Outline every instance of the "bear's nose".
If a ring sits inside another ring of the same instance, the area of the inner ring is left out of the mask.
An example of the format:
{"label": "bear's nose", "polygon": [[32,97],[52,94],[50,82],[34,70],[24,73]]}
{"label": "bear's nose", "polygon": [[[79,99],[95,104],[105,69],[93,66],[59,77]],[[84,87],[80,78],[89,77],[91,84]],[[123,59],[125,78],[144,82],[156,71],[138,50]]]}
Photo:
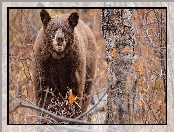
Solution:
{"label": "bear's nose", "polygon": [[63,37],[59,37],[61,36],[57,37],[58,44],[63,42]]}
{"label": "bear's nose", "polygon": [[59,42],[63,41],[63,37],[58,37],[58,39],[57,37],[58,41],[61,41]]}

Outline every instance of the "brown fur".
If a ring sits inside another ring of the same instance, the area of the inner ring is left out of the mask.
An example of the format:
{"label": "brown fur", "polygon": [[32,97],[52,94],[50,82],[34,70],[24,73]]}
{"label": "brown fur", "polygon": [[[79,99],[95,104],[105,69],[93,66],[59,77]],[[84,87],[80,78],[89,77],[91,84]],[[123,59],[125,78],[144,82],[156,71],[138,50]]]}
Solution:
{"label": "brown fur", "polygon": [[[34,63],[34,85],[36,89],[36,103],[38,104],[41,97],[40,107],[42,107],[44,102],[45,94],[44,90],[48,89],[54,91],[54,96],[59,96],[59,92],[64,98],[69,89],[71,89],[74,95],[80,98],[78,102],[82,108],[82,112],[86,112],[89,101],[86,97],[85,100],[81,100],[82,97],[85,97],[85,95],[89,95],[92,88],[92,81],[89,81],[89,79],[93,79],[94,77],[96,66],[96,44],[94,36],[92,32],[88,27],[83,21],[78,19],[78,14],[76,13],[50,17],[46,10],[41,10],[41,18],[43,25],[40,30],[37,36],[34,46],[34,51],[36,60]],[[60,42],[60,46],[66,45],[63,51],[56,50],[56,46]],[[44,109],[48,105],[51,97],[48,93]],[[62,37],[62,40],[58,41],[57,36]],[[57,44],[53,45],[53,40]],[[55,36],[55,32],[58,34]]]}

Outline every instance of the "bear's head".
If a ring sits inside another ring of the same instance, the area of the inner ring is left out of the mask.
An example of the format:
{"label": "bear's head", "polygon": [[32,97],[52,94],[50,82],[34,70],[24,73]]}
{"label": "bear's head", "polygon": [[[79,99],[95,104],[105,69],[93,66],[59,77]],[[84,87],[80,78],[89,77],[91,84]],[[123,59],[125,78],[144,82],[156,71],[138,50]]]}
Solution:
{"label": "bear's head", "polygon": [[77,12],[74,12],[69,15],[55,16],[50,16],[48,12],[46,10],[42,9],[40,13],[41,20],[43,24],[44,36],[44,41],[49,53],[54,57],[52,58],[59,58],[63,57],[73,43],[74,39],[74,29],[77,25],[78,24],[79,16]]}

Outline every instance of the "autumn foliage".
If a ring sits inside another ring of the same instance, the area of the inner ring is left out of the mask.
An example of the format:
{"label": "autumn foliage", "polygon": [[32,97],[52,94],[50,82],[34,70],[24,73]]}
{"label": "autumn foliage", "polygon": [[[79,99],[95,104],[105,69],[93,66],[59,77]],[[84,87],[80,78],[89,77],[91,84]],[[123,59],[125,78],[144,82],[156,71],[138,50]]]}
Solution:
{"label": "autumn foliage", "polygon": [[[113,86],[109,93],[116,91],[119,92],[116,86],[121,84],[124,85],[126,98],[123,102],[127,104],[125,107],[129,110],[126,114],[128,120],[120,119],[125,124],[166,124],[166,9],[132,9],[132,14],[131,21],[133,30],[131,32],[134,39],[133,49],[129,46],[111,46],[109,50],[104,39],[103,32],[101,26],[102,22],[101,9],[65,9],[55,10],[51,10],[51,15],[60,14],[74,11],[78,11],[81,18],[83,20],[90,26],[95,36],[97,44],[97,71],[95,76],[94,85],[95,89],[90,96],[93,104],[96,104],[110,85],[108,85],[110,78],[108,78],[108,68],[110,68],[120,72],[113,74]],[[42,25],[39,17],[40,9],[9,9],[9,46],[8,44],[9,55],[8,62],[9,60],[9,82],[8,89],[11,94],[20,101],[28,104],[35,105],[35,95],[32,77],[33,74],[31,70],[32,63],[35,59],[33,52],[34,41],[38,31]],[[41,118],[38,114],[38,111],[27,108],[20,107],[15,109],[17,103],[12,96],[9,95],[9,124],[39,124]],[[121,100],[121,95],[108,96],[108,92],[104,98],[99,104],[103,107],[96,108],[94,112],[88,113],[90,119],[86,120],[96,123],[106,123],[105,120],[108,106],[107,103],[108,99],[113,99],[112,104],[112,115],[120,115],[114,110],[118,107],[118,102],[113,100]],[[69,109],[73,108],[73,105],[78,105],[75,101],[79,98],[72,94],[71,88],[67,93],[67,97],[62,104],[69,107]],[[120,61],[119,65],[117,61],[113,63],[107,60],[113,60],[120,60],[132,52],[135,53],[131,57],[132,63],[128,69],[129,73],[125,74],[124,68],[126,68],[124,61]],[[120,38],[117,38],[113,41],[116,42],[120,39],[124,40],[129,27],[124,27],[118,26]],[[112,28],[118,24],[118,20],[123,20],[116,15],[110,19],[112,19]],[[122,75],[120,73],[124,73],[128,79],[128,83],[122,83],[118,77]],[[56,123],[56,121],[51,120],[47,114],[47,119],[52,123]],[[54,106],[51,102],[49,105],[49,110]],[[108,38],[112,38],[114,33],[110,33]],[[116,119],[113,124],[119,123]],[[121,66],[118,70],[118,65]]]}

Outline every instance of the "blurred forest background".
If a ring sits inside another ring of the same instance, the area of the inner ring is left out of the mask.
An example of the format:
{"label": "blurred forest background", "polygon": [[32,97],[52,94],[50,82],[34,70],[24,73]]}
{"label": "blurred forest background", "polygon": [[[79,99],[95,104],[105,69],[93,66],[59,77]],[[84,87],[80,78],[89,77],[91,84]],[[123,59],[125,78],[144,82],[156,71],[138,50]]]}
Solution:
{"label": "blurred forest background", "polygon": [[[64,13],[70,13],[74,11],[78,12],[80,17],[92,30],[96,38],[97,46],[97,55],[98,59],[97,64],[97,70],[94,82],[94,91],[92,92],[93,102],[89,107],[89,109],[99,103],[89,114],[92,123],[103,124],[107,123],[112,124],[166,124],[166,46],[166,9],[133,9],[129,18],[121,16],[118,18],[120,10],[116,10],[113,19],[109,15],[107,20],[102,18],[102,13],[100,9],[48,9],[47,11],[52,15],[58,15]],[[35,102],[34,95],[34,90],[32,78],[31,62],[34,61],[33,48],[34,43],[37,33],[42,25],[40,18],[40,9],[9,9],[9,59],[8,57],[9,64],[9,119],[9,124],[38,124],[37,119],[42,117],[37,116],[37,111],[29,108],[19,107],[15,107],[19,105],[16,99],[27,104],[32,104]],[[122,73],[129,82],[125,85],[121,83],[122,87],[126,87],[124,94],[120,95],[119,86],[119,82],[123,80],[115,73],[120,70],[118,74]],[[127,33],[131,33],[132,47],[128,44],[121,46],[116,46],[116,41],[121,42],[122,38],[124,40]],[[120,67],[126,67],[128,63],[121,63],[127,60],[118,57],[122,55],[126,56],[130,53],[134,53],[128,57],[131,61],[128,68],[128,72]],[[107,26],[113,28],[108,28],[104,39],[102,28],[104,21],[110,21],[111,23]],[[130,18],[131,28],[125,27],[124,20]],[[120,38],[108,39],[115,36],[114,31],[118,33]],[[124,109],[118,109],[117,104]],[[113,94],[112,91],[119,91],[119,92]],[[116,60],[119,65],[114,65]],[[112,68],[116,69],[111,72]],[[115,12],[111,8],[111,12]],[[116,98],[121,98],[122,101]],[[122,23],[120,27],[119,23]]]}

